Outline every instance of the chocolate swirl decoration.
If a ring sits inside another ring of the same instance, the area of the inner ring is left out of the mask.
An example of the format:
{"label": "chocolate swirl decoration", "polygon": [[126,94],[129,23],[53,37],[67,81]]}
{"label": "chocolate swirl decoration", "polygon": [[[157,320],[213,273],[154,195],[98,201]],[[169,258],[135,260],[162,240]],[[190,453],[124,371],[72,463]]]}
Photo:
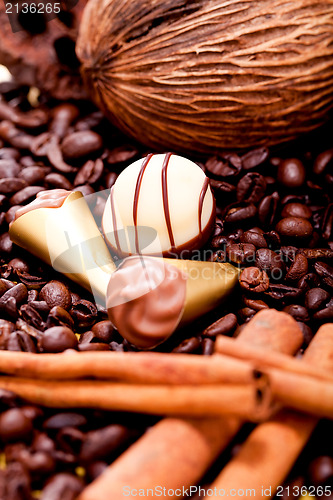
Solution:
{"label": "chocolate swirl decoration", "polygon": [[[212,212],[209,221],[203,229],[202,224],[202,219],[204,202],[209,186],[209,179],[205,177],[198,200],[198,234],[191,240],[177,247],[175,241],[175,237],[172,225],[169,203],[168,169],[173,153],[169,152],[165,154],[161,170],[161,186],[163,209],[166,227],[170,244],[170,249],[163,254],[168,255],[178,253],[180,249],[185,250],[199,247],[205,242],[213,225],[215,214],[215,201],[213,200]],[[139,254],[143,252],[139,245],[138,214],[141,191],[142,182],[150,162],[155,154],[150,152],[143,160],[136,180],[133,201],[133,223],[135,234],[135,253]],[[120,242],[116,213],[114,195],[115,184],[111,189],[110,196],[111,213],[113,224],[114,237],[117,253],[124,254]]]}

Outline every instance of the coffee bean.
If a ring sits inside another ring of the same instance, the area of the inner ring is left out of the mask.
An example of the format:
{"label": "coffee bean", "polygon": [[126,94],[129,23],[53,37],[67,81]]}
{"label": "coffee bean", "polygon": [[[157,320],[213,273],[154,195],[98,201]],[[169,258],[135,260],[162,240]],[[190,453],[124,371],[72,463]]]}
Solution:
{"label": "coffee bean", "polygon": [[289,314],[297,321],[304,322],[308,322],[310,318],[309,317],[307,309],[303,306],[296,304],[286,306],[283,310],[283,311],[288,313]]}
{"label": "coffee bean", "polygon": [[100,342],[83,342],[78,345],[78,349],[80,352],[93,351],[108,351],[112,349],[110,345]]}
{"label": "coffee bean", "polygon": [[314,173],[318,175],[323,174],[328,166],[332,164],[333,156],[333,148],[319,154],[316,159],[314,163],[313,170]]}
{"label": "coffee bean", "polygon": [[276,230],[282,237],[296,239],[304,239],[309,238],[312,234],[313,228],[310,222],[306,219],[298,217],[287,217],[279,221],[276,226]]}
{"label": "coffee bean", "polygon": [[317,486],[331,485],[333,478],[333,458],[330,456],[320,456],[313,460],[310,465],[308,473],[309,475],[309,480],[314,486],[319,487]]}
{"label": "coffee bean", "polygon": [[329,301],[331,297],[331,295],[325,290],[321,288],[310,288],[312,289],[308,290],[305,296],[305,306],[312,312],[314,312],[320,309],[326,305]]}
{"label": "coffee bean", "polygon": [[18,408],[12,408],[0,414],[0,439],[5,443],[15,442],[20,441],[25,441],[29,440],[32,434],[33,428],[31,420],[27,418],[22,410]]}
{"label": "coffee bean", "polygon": [[98,126],[102,121],[104,117],[104,116],[101,111],[95,111],[85,116],[76,122],[75,127],[76,130],[89,130],[90,128],[94,128]]}
{"label": "coffee bean", "polygon": [[95,193],[95,191],[92,186],[88,185],[82,185],[84,186],[80,186],[74,187],[72,191],[76,192],[77,191],[81,192],[82,195],[85,196],[85,197]]}
{"label": "coffee bean", "polygon": [[300,187],[304,184],[306,176],[305,169],[303,163],[299,160],[295,158],[293,158],[282,161],[278,167],[277,176],[278,181],[284,186],[288,188],[296,188]]}
{"label": "coffee bean", "polygon": [[23,283],[19,283],[8,290],[1,296],[0,301],[0,305],[4,303],[10,297],[14,297],[16,301],[19,305],[20,304],[27,300],[28,292],[27,293],[27,288]]}
{"label": "coffee bean", "polygon": [[63,175],[59,173],[53,172],[46,175],[45,180],[45,184],[48,188],[59,189],[72,190],[72,183]]}
{"label": "coffee bean", "polygon": [[78,172],[74,180],[74,186],[77,186],[88,183],[89,184],[93,184],[99,180],[102,175],[104,167],[103,163],[101,159],[97,159],[96,161],[88,160],[81,168]]}
{"label": "coffee bean", "polygon": [[10,334],[7,343],[6,347],[8,351],[25,352],[36,353],[37,349],[36,345],[33,340],[28,334],[23,331],[15,331]]}
{"label": "coffee bean", "polygon": [[240,204],[236,204],[239,206],[234,206],[229,209],[224,217],[224,221],[229,224],[236,224],[253,218],[256,214],[257,210],[254,204],[250,203],[244,203]]}
{"label": "coffee bean", "polygon": [[16,178],[3,178],[5,179],[0,179],[0,193],[6,195],[14,193],[22,189],[26,186],[26,182],[22,179]]}
{"label": "coffee bean", "polygon": [[318,261],[314,265],[315,270],[325,284],[331,288],[333,288],[333,268],[329,265],[327,263]]}
{"label": "coffee bean", "polygon": [[244,307],[238,311],[238,313],[243,322],[247,323],[248,322],[253,318],[257,311],[253,309],[248,307]]}
{"label": "coffee bean", "polygon": [[252,263],[255,261],[255,257],[256,249],[254,245],[245,243],[237,243],[235,244],[231,244],[227,246],[227,254],[230,261],[234,263],[242,263],[240,264],[248,263]]}
{"label": "coffee bean", "polygon": [[269,285],[269,278],[265,271],[261,270],[256,267],[250,267],[243,270],[240,275],[239,280],[240,286],[244,289],[251,292],[258,293],[264,292],[268,289]]}
{"label": "coffee bean", "polygon": [[275,280],[278,280],[282,278],[284,274],[285,268],[281,253],[279,254],[270,249],[266,248],[261,248],[256,251],[256,263],[259,268],[267,273],[269,277]]}
{"label": "coffee bean", "polygon": [[212,355],[214,351],[214,342],[212,339],[208,338],[204,338],[201,343],[202,353],[203,355],[208,356]]}
{"label": "coffee bean", "polygon": [[305,322],[299,321],[298,320],[298,325],[302,332],[304,341],[303,344],[304,347],[307,347],[311,341],[314,335],[311,329],[308,324],[303,323]]}
{"label": "coffee bean", "polygon": [[65,136],[71,123],[78,117],[79,111],[78,107],[70,103],[64,103],[55,107],[52,112],[53,117],[49,128],[50,132],[56,135],[61,138]]}
{"label": "coffee bean", "polygon": [[134,146],[130,145],[123,145],[125,146],[120,146],[113,149],[110,152],[107,158],[107,163],[110,165],[118,165],[124,163],[128,164],[128,163],[132,161],[133,162],[136,156],[138,156],[139,151]]}
{"label": "coffee bean", "polygon": [[96,152],[102,148],[103,142],[101,136],[96,133],[92,131],[83,131],[73,132],[72,134],[68,134],[64,139],[61,146],[61,150],[63,154],[66,159],[76,159]]}
{"label": "coffee bean", "polygon": [[237,201],[246,201],[251,203],[255,203],[259,201],[264,196],[266,188],[266,181],[264,177],[258,173],[254,172],[252,173],[248,173],[243,177],[240,180],[237,185]]}
{"label": "coffee bean", "polygon": [[[0,149],[0,160],[19,160],[20,156],[20,153],[17,148],[3,147],[1,148]],[[1,177],[3,176],[1,172]]]}
{"label": "coffee bean", "polygon": [[92,331],[97,339],[102,340],[100,341],[108,343],[112,341],[114,334],[114,328],[112,324],[109,320],[105,320],[97,323],[92,327]]}
{"label": "coffee bean", "polygon": [[200,340],[196,337],[192,337],[188,339],[186,339],[182,342],[175,348],[174,348],[172,352],[179,353],[190,353],[197,352],[200,346]]}
{"label": "coffee bean", "polygon": [[319,287],[320,285],[320,280],[316,273],[309,273],[308,274],[301,278],[297,285],[298,287],[304,291],[314,287]]}
{"label": "coffee bean", "polygon": [[285,205],[280,215],[284,218],[293,217],[297,217],[309,219],[312,215],[312,212],[310,208],[303,204],[294,202],[295,203],[289,203]]}
{"label": "coffee bean", "polygon": [[89,462],[107,458],[112,454],[124,447],[125,444],[129,444],[135,433],[123,425],[115,424],[93,431],[87,433],[83,442],[80,455],[80,459],[85,463],[89,463]]}
{"label": "coffee bean", "polygon": [[39,295],[40,299],[45,301],[51,309],[55,306],[60,306],[66,310],[70,309],[72,304],[71,301],[71,295],[70,291],[67,286],[63,283],[56,280],[52,280],[44,286],[41,290]]}
{"label": "coffee bean", "polygon": [[263,164],[268,159],[269,155],[269,150],[265,147],[262,147],[252,150],[245,154],[241,157],[242,165],[245,170],[249,170],[250,169],[255,168]]}
{"label": "coffee bean", "polygon": [[40,339],[40,346],[43,351],[53,353],[62,352],[67,349],[77,349],[78,341],[73,331],[67,327],[55,326],[44,331],[44,332]]}
{"label": "coffee bean", "polygon": [[263,198],[260,203],[258,209],[258,216],[261,223],[266,227],[268,227],[272,225],[275,219],[279,200],[279,196],[277,192],[274,193]]}
{"label": "coffee bean", "polygon": [[206,163],[205,162],[205,167],[208,173],[216,177],[226,178],[230,177],[234,177],[238,176],[241,171],[241,159],[235,155],[229,159],[225,158],[212,157],[208,159]]}
{"label": "coffee bean", "polygon": [[16,178],[20,173],[21,169],[18,163],[13,159],[7,158],[9,159],[0,159],[0,179],[9,178]]}
{"label": "coffee bean", "polygon": [[225,315],[209,326],[202,333],[204,337],[214,338],[218,335],[231,335],[235,329],[237,325],[237,318],[235,314],[231,313]]}
{"label": "coffee bean", "polygon": [[28,167],[23,169],[20,173],[20,178],[24,180],[28,185],[34,185],[42,183],[49,170],[48,168],[37,166],[30,166]]}
{"label": "coffee bean", "polygon": [[50,311],[47,318],[46,325],[46,329],[50,328],[54,326],[61,326],[68,327],[73,330],[74,325],[74,321],[70,314],[62,307],[60,306],[54,306]]}
{"label": "coffee bean", "polygon": [[28,186],[18,191],[11,197],[9,201],[11,205],[19,205],[26,204],[33,200],[38,193],[45,190],[45,188],[40,186]]}
{"label": "coffee bean", "polygon": [[89,328],[95,321],[97,317],[97,308],[92,302],[82,299],[77,302],[72,308],[70,312],[71,316],[73,317],[74,321],[78,328]]}
{"label": "coffee bean", "polygon": [[12,267],[15,271],[28,272],[29,272],[29,267],[28,263],[24,260],[16,257],[16,258],[11,259],[8,264],[8,267]]}
{"label": "coffee bean", "polygon": [[251,244],[258,248],[263,248],[267,247],[267,243],[263,235],[263,231],[261,230],[255,230],[258,228],[254,228],[247,231],[245,231],[241,237],[241,242],[244,243]]}
{"label": "coffee bean", "polygon": [[80,413],[70,412],[60,412],[46,419],[43,424],[43,429],[49,430],[53,430],[57,431],[63,428],[68,427],[72,427],[76,428],[83,427],[87,425],[87,419],[84,415]]}
{"label": "coffee bean", "polygon": [[14,124],[7,120],[3,120],[0,124],[0,138],[1,138],[15,148],[22,149],[29,149],[32,142],[33,137],[25,132],[15,127]]}
{"label": "coffee bean", "polygon": [[118,176],[115,172],[110,172],[106,175],[105,182],[106,188],[109,189],[113,186]]}
{"label": "coffee bean", "polygon": [[308,262],[306,258],[303,254],[300,253],[295,256],[295,260],[294,261],[290,267],[286,275],[285,279],[291,281],[297,281],[299,280],[308,273]]}
{"label": "coffee bean", "polygon": [[6,496],[1,496],[5,500],[31,500],[31,481],[28,472],[22,464],[18,462],[14,462],[8,464],[5,470],[3,471]]}
{"label": "coffee bean", "polygon": [[31,303],[27,303],[29,304],[23,304],[20,308],[20,315],[24,320],[35,328],[39,330],[43,330],[45,328],[45,324],[41,316],[37,310],[36,309]]}
{"label": "coffee bean", "polygon": [[58,473],[51,478],[43,489],[39,500],[75,500],[82,491],[84,487],[84,484],[82,480],[73,474],[65,472],[61,473]]}
{"label": "coffee bean", "polygon": [[283,303],[296,300],[302,295],[303,291],[299,288],[289,286],[282,284],[276,283],[270,283],[270,288],[264,293],[269,297],[275,301],[280,301]]}
{"label": "coffee bean", "polygon": [[87,475],[91,481],[94,481],[98,477],[107,469],[108,465],[106,462],[102,461],[96,461],[86,465],[86,469]]}
{"label": "coffee bean", "polygon": [[264,301],[256,299],[245,297],[247,296],[243,296],[242,299],[245,306],[252,309],[256,311],[259,311],[263,309],[269,309],[269,307]]}
{"label": "coffee bean", "polygon": [[326,240],[328,240],[332,238],[333,234],[333,203],[330,203],[327,207],[324,214],[322,221],[321,230],[322,237]]}
{"label": "coffee bean", "polygon": [[13,221],[14,221],[17,210],[21,208],[21,205],[15,205],[11,207],[10,207],[6,213],[5,215],[5,219],[7,223],[8,224],[9,224]]}

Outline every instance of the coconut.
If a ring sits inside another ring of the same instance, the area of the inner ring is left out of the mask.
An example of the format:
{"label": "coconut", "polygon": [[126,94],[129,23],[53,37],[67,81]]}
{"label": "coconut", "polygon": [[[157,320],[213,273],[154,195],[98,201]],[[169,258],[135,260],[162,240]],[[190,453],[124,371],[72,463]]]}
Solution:
{"label": "coconut", "polygon": [[77,45],[77,54],[82,63],[82,73],[92,97],[112,122],[127,134],[154,149],[187,152],[208,152],[281,143],[313,129],[325,121],[333,104],[333,1],[292,0],[89,0],[82,18]]}

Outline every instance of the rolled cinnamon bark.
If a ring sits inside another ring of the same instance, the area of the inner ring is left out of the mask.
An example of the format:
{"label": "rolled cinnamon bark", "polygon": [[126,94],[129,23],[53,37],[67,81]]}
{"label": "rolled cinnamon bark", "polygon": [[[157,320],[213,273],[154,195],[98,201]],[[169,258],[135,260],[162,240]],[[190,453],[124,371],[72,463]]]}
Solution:
{"label": "rolled cinnamon bark", "polygon": [[[123,488],[125,484],[132,488],[153,488],[157,485],[162,485],[169,489],[186,488],[196,483],[202,476],[219,454],[228,444],[243,424],[242,419],[226,418],[188,419],[184,420],[171,418],[165,419],[157,424],[114,462],[105,472],[85,489],[80,496],[78,500],[107,500],[111,498],[115,500],[123,500]],[[288,314],[271,310],[258,312],[246,326],[238,338],[237,343],[249,342],[292,355],[298,350],[303,342],[303,336],[296,322]]]}
{"label": "rolled cinnamon bark", "polygon": [[253,381],[254,368],[252,364],[224,356],[212,356],[208,358],[199,355],[171,354],[144,352],[133,353],[109,352],[91,352],[56,354],[45,354],[41,356],[37,354],[5,351],[0,351],[0,372],[26,378],[55,379],[55,380],[89,378],[107,379],[144,384],[165,384],[170,385],[234,383],[249,383]]}
{"label": "rolled cinnamon bark", "polygon": [[138,412],[158,415],[203,416],[231,415],[254,421],[267,417],[270,410],[270,393],[267,386],[260,383],[236,384],[213,385],[197,386],[194,391],[193,386],[179,385],[175,386],[126,384],[96,381],[49,381],[29,379],[14,377],[0,377],[0,388],[11,391],[28,401],[48,407],[75,408],[79,407],[109,410]]}
{"label": "rolled cinnamon bark", "polygon": [[[291,411],[281,410],[276,417],[256,427],[244,444],[236,457],[227,464],[211,487],[219,490],[223,488],[227,492],[231,487],[240,490],[254,490],[253,496],[267,498],[274,496],[277,486],[283,482],[316,426],[318,422],[318,418]],[[326,324],[320,328],[304,354],[303,362],[316,366],[323,366],[333,372],[333,324]],[[234,498],[240,498],[237,494]]]}
{"label": "rolled cinnamon bark", "polygon": [[319,379],[333,381],[333,374],[321,367],[315,367],[306,363],[304,363],[299,359],[290,358],[290,356],[276,352],[267,352],[267,350],[259,349],[248,344],[235,343],[235,339],[220,335],[216,340],[215,347],[215,352],[224,355],[229,356],[246,361],[250,361],[254,363],[257,368],[266,370],[270,368],[277,368],[286,371],[303,375],[307,375]]}

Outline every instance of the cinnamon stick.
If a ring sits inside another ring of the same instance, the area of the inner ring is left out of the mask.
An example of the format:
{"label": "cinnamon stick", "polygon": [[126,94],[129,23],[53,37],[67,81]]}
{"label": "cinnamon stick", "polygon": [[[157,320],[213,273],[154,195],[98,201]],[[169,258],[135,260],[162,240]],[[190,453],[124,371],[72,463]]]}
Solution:
{"label": "cinnamon stick", "polygon": [[[222,488],[227,491],[231,488],[235,488],[239,491],[254,490],[255,496],[268,498],[274,496],[277,486],[282,484],[297,458],[310,437],[318,422],[316,417],[301,414],[292,411],[282,410],[274,418],[256,427],[244,444],[236,457],[227,464],[211,487],[218,490]],[[316,366],[323,366],[333,372],[333,324],[327,324],[321,327],[311,342],[303,357],[303,362]],[[240,498],[237,494],[234,498]]]}
{"label": "cinnamon stick", "polygon": [[93,352],[50,354],[38,354],[4,351],[0,351],[0,372],[27,378],[55,379],[59,380],[66,379],[94,378],[146,384],[168,384],[172,385],[234,383],[250,383],[253,379],[254,365],[225,356],[212,356],[208,358],[197,355],[153,353],[145,352],[138,353],[102,352]]}
{"label": "cinnamon stick", "polygon": [[200,416],[234,415],[247,419],[256,421],[267,416],[270,408],[270,397],[267,386],[255,384],[230,384],[197,386],[194,391],[192,386],[141,385],[94,381],[48,381],[29,379],[24,379],[17,377],[0,377],[0,388],[14,392],[21,397],[30,402],[49,407],[59,407],[63,408],[88,407],[109,410],[115,410],[137,412],[161,415]]}
{"label": "cinnamon stick", "polygon": [[[127,485],[131,488],[153,488],[157,485],[163,485],[167,489],[187,488],[191,485],[196,484],[216,458],[232,439],[243,424],[243,420],[233,417],[222,418],[184,419],[166,418],[154,426],[123,454],[98,478],[81,493],[78,500],[123,500],[123,486]],[[303,336],[295,320],[288,314],[270,309],[257,313],[253,319],[247,324],[237,339],[237,343],[254,342],[269,349],[276,350],[292,355],[298,350],[303,342]]]}
{"label": "cinnamon stick", "polygon": [[224,356],[229,356],[246,361],[254,362],[256,367],[263,370],[269,368],[279,368],[286,371],[311,376],[318,379],[333,381],[333,374],[321,367],[321,366],[317,368],[307,363],[303,363],[301,359],[290,358],[290,356],[276,352],[268,352],[267,350],[258,348],[248,344],[235,343],[235,339],[220,335],[216,340],[215,347],[215,352]]}

